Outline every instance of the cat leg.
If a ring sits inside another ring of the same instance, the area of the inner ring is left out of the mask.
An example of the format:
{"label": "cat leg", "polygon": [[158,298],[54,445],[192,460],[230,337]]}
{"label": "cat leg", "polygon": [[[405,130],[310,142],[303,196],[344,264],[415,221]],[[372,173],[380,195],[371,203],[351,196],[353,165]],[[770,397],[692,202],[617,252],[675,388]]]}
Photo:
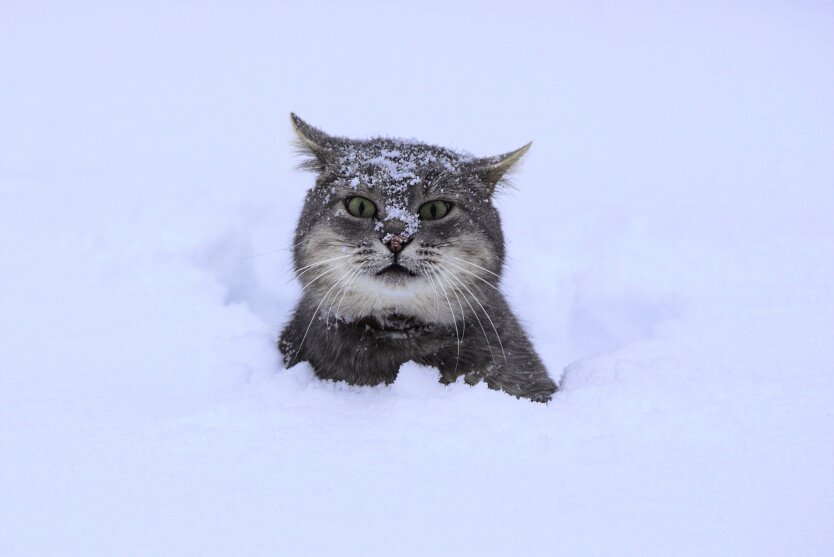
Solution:
{"label": "cat leg", "polygon": [[361,329],[358,333],[349,329],[326,329],[318,319],[312,319],[312,311],[304,311],[304,306],[300,304],[293,316],[282,332],[277,344],[282,354],[285,367],[289,368],[302,360],[310,363],[316,375],[321,379],[346,382],[352,385],[360,385],[369,386],[392,383],[396,378],[399,367],[402,362],[395,361],[369,343],[368,339],[362,338]]}
{"label": "cat leg", "polygon": [[374,386],[393,383],[397,377],[398,371],[397,367],[376,368],[372,370],[368,368],[353,368],[353,372],[346,368],[338,367],[333,367],[326,364],[320,365],[313,365],[316,376],[323,380],[342,381],[351,385],[362,386]]}
{"label": "cat leg", "polygon": [[535,369],[531,370],[519,367],[502,366],[497,369],[492,369],[484,374],[484,379],[490,388],[503,391],[519,398],[526,398],[536,402],[548,402],[557,390],[557,386],[544,369]]}
{"label": "cat leg", "polygon": [[286,368],[290,368],[300,360],[299,355],[300,344],[304,333],[301,323],[300,307],[296,307],[292,318],[282,331],[276,344],[282,356],[283,363]]}
{"label": "cat leg", "polygon": [[511,363],[499,365],[486,364],[482,371],[461,369],[455,370],[449,366],[439,366],[440,376],[440,382],[447,385],[456,382],[460,376],[464,376],[464,382],[470,385],[475,385],[483,380],[491,389],[499,390],[519,398],[526,398],[536,402],[548,402],[557,390],[557,385],[549,376],[544,368],[536,368],[526,367],[523,362],[510,361]]}
{"label": "cat leg", "polygon": [[[484,380],[490,388],[503,391],[514,396],[547,403],[558,388],[547,372],[543,364],[526,335],[507,308],[500,319],[501,328],[496,331],[483,331],[482,335],[468,334],[458,347],[453,337],[442,350],[422,358],[417,358],[416,362],[438,368],[440,375],[440,382],[447,385],[454,383],[462,376],[467,384],[472,386]],[[498,301],[493,307],[504,309]]]}

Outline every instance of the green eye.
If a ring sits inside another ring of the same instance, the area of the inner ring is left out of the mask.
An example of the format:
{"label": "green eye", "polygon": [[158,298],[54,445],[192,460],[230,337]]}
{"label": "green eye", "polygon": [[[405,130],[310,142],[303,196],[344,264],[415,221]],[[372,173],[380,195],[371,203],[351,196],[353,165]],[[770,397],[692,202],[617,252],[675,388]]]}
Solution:
{"label": "green eye", "polygon": [[373,202],[366,198],[358,196],[347,198],[346,206],[347,210],[352,216],[362,218],[368,218],[373,217],[376,213],[376,207]]}
{"label": "green eye", "polygon": [[448,202],[440,200],[435,200],[422,205],[419,210],[420,217],[424,220],[436,220],[445,217],[448,213],[452,206],[452,204]]}

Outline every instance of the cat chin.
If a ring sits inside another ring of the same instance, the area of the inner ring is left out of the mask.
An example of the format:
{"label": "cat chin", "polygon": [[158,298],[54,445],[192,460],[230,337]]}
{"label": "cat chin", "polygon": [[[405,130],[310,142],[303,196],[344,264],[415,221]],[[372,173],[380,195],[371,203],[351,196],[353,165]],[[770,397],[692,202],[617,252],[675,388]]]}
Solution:
{"label": "cat chin", "polygon": [[354,321],[369,316],[378,316],[383,317],[395,314],[412,317],[424,323],[453,323],[454,319],[442,294],[436,292],[428,281],[421,277],[415,277],[396,282],[371,276],[366,276],[356,280],[340,303],[339,310],[339,317],[347,321]]}

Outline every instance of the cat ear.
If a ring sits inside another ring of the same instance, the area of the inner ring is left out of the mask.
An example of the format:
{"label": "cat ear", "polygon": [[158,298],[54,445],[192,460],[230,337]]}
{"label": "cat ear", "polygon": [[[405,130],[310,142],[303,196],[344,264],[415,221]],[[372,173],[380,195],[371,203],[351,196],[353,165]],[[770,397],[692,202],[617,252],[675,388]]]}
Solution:
{"label": "cat ear", "polygon": [[510,152],[495,156],[482,158],[475,161],[474,172],[478,175],[482,182],[488,186],[490,190],[490,194],[494,192],[496,187],[505,176],[521,159],[531,146],[533,142],[530,142],[518,149]]}
{"label": "cat ear", "polygon": [[335,139],[324,132],[308,124],[294,113],[291,113],[290,116],[293,127],[298,139],[296,143],[300,153],[305,156],[305,160],[301,163],[300,167],[304,169],[321,172],[332,160],[335,143]]}

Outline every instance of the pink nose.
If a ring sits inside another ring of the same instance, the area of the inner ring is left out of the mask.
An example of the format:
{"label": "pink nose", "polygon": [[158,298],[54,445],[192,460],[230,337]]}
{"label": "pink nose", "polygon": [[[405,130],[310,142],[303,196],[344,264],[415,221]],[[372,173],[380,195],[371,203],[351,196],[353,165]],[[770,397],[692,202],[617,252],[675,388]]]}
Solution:
{"label": "pink nose", "polygon": [[386,243],[386,245],[391,252],[395,254],[399,253],[403,248],[407,240],[401,236],[395,235],[391,235],[390,239]]}

